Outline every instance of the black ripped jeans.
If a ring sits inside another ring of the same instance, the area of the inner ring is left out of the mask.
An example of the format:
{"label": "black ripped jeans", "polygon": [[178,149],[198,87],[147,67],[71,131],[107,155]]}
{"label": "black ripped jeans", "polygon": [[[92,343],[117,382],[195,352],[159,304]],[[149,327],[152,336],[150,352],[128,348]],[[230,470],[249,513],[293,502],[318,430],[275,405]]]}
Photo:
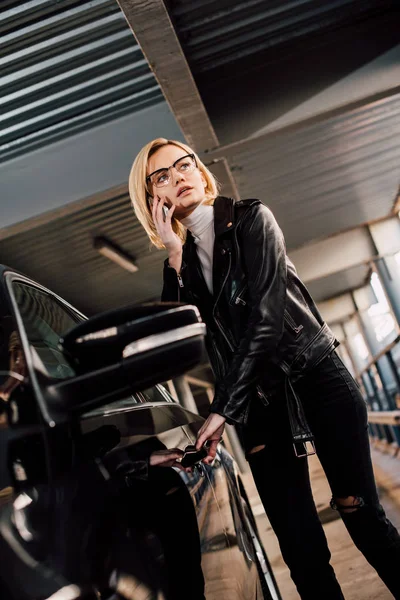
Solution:
{"label": "black ripped jeans", "polygon": [[[400,579],[398,571],[400,563],[400,535],[387,518],[379,502],[370,457],[366,406],[357,385],[335,352],[334,352],[295,384],[295,389],[302,401],[309,424],[314,434],[317,453],[331,487],[333,498],[360,497],[365,504],[352,512],[341,512],[342,519],[355,544],[374,568],[395,597],[400,600]],[[311,493],[307,458],[296,458],[292,444],[285,399],[283,392],[266,407],[255,400],[249,411],[249,420],[242,432],[244,444],[247,452],[256,446],[265,444],[265,449],[247,456],[266,512],[279,541],[282,554],[300,595],[303,600],[338,600],[344,598],[330,563],[330,553]]]}

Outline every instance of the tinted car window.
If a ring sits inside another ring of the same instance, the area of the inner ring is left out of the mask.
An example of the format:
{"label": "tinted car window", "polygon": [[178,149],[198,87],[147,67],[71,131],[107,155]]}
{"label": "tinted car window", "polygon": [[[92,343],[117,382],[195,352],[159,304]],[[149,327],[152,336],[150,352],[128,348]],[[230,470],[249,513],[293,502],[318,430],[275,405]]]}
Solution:
{"label": "tinted car window", "polygon": [[157,385],[142,392],[140,392],[134,395],[139,398],[141,402],[163,402],[168,401],[173,402],[173,401],[167,390],[161,385]]}
{"label": "tinted car window", "polygon": [[62,351],[58,347],[58,339],[81,320],[81,319],[66,308],[54,297],[39,289],[19,282],[14,282],[13,290],[29,343],[36,353],[48,374],[52,377],[60,379],[70,377],[75,374]]}
{"label": "tinted car window", "polygon": [[95,409],[84,414],[85,416],[101,414],[105,412],[119,409],[128,408],[134,405],[146,403],[169,402],[174,402],[174,401],[165,388],[161,385],[157,385],[143,391],[137,392],[126,398],[104,405],[99,409]]}

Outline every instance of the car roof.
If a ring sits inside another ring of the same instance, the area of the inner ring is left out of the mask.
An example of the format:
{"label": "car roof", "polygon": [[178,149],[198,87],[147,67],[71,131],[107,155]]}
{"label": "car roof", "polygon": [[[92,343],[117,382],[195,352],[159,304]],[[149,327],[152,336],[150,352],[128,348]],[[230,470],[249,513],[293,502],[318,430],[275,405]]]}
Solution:
{"label": "car roof", "polygon": [[0,264],[0,275],[2,275],[6,272],[10,272],[9,271],[25,276],[22,272],[18,271],[18,270],[3,264]]}

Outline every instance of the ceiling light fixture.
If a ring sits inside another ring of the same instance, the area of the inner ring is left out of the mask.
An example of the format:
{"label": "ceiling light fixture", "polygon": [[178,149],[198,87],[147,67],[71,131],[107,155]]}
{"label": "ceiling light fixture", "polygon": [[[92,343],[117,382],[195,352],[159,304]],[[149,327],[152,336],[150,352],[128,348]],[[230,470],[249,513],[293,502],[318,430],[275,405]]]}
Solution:
{"label": "ceiling light fixture", "polygon": [[135,263],[134,258],[126,251],[121,248],[116,244],[104,236],[98,236],[93,239],[93,247],[101,254],[117,264],[121,267],[133,273],[138,271],[138,267]]}

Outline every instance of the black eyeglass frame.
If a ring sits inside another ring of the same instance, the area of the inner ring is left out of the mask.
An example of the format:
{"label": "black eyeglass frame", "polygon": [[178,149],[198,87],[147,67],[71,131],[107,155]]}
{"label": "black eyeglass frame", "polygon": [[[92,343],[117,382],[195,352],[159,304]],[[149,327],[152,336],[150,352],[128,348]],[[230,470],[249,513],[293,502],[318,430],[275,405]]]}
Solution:
{"label": "black eyeglass frame", "polygon": [[153,175],[157,173],[165,170],[169,171],[172,167],[176,169],[175,165],[182,160],[188,157],[189,157],[193,160],[195,164],[195,168],[198,168],[197,162],[196,158],[194,154],[187,154],[176,160],[172,165],[167,168],[166,167],[156,170],[150,174],[146,177],[146,185],[150,180],[150,179]]}

